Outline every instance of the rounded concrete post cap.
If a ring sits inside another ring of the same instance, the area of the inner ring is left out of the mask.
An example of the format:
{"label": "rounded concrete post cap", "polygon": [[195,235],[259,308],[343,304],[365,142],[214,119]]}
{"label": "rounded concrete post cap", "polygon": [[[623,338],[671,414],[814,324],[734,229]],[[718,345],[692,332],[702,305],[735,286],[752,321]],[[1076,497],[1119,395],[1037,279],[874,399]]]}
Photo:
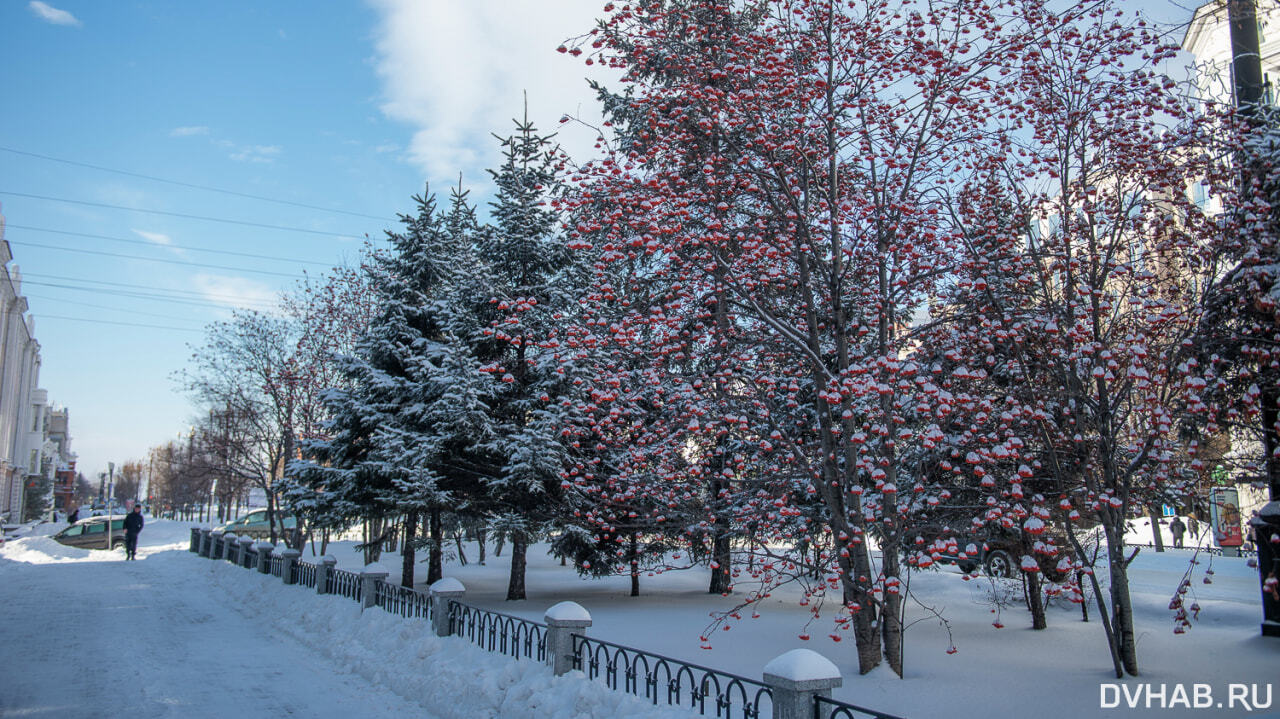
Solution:
{"label": "rounded concrete post cap", "polygon": [[465,592],[465,587],[458,579],[451,577],[444,577],[429,586],[429,588],[432,594],[436,594],[461,592]]}

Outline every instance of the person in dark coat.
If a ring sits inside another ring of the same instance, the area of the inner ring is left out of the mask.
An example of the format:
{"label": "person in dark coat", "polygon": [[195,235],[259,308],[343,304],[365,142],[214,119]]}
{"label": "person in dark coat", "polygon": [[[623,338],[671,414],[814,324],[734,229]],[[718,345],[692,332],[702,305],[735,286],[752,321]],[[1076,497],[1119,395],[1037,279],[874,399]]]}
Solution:
{"label": "person in dark coat", "polygon": [[128,515],[124,521],[124,526],[126,534],[126,560],[135,560],[138,538],[144,524],[144,520],[141,511],[141,505],[139,504],[134,506],[132,512]]}
{"label": "person in dark coat", "polygon": [[79,517],[79,513],[78,508],[75,508],[68,517],[67,520],[69,524],[74,524],[78,521]]}
{"label": "person in dark coat", "polygon": [[1175,516],[1170,525],[1170,529],[1173,536],[1173,547],[1178,548],[1183,547],[1183,536],[1186,528],[1180,517]]}

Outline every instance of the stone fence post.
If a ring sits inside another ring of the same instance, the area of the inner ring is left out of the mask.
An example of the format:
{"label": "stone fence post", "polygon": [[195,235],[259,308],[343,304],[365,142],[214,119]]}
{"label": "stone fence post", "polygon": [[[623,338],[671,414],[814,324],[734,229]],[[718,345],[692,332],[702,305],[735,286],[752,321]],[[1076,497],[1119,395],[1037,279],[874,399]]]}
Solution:
{"label": "stone fence post", "polygon": [[269,542],[261,541],[255,545],[258,555],[258,563],[257,568],[260,573],[265,574],[270,574],[270,562],[275,546]]}
{"label": "stone fence post", "polygon": [[773,719],[812,719],[818,716],[815,710],[814,699],[817,695],[830,699],[832,689],[842,685],[842,678],[837,667],[830,661],[816,652],[806,649],[793,649],[773,659],[764,667],[763,680],[772,689]]}
{"label": "stone fence post", "polygon": [[223,549],[221,541],[224,534],[222,530],[214,529],[210,533],[209,551],[204,555],[211,559],[220,559]]}
{"label": "stone fence post", "polygon": [[238,538],[239,547],[238,564],[244,568],[254,568],[249,563],[249,550],[253,545],[255,540],[251,537],[246,536]]}
{"label": "stone fence post", "polygon": [[316,574],[316,588],[317,594],[324,594],[328,593],[328,581],[330,576],[336,565],[337,561],[335,557],[325,554],[317,565]]}
{"label": "stone fence post", "polygon": [[200,534],[201,535],[199,553],[201,557],[209,557],[211,541],[210,534],[211,530],[207,528],[200,528]]}
{"label": "stone fence post", "polygon": [[588,611],[580,605],[571,601],[563,601],[549,608],[543,616],[548,628],[545,641],[546,649],[546,662],[552,667],[554,676],[561,676],[574,669],[574,650],[573,633],[585,633],[585,628],[591,626],[592,620]]}
{"label": "stone fence post", "polygon": [[389,573],[375,564],[366,566],[359,574],[361,585],[361,603],[362,611],[376,605],[376,587],[378,582],[385,580]]}
{"label": "stone fence post", "polygon": [[435,634],[442,637],[451,635],[451,630],[448,612],[449,602],[456,600],[460,601],[465,594],[465,586],[458,580],[451,577],[445,577],[432,584],[429,588],[432,604],[432,621]]}
{"label": "stone fence post", "polygon": [[191,534],[189,551],[193,553],[198,553],[200,549],[200,545],[201,535],[199,527],[191,527]]}
{"label": "stone fence post", "polygon": [[282,577],[283,583],[287,585],[295,583],[294,571],[294,566],[301,554],[297,549],[288,548],[281,552],[281,556],[284,560],[284,565],[282,571]]}
{"label": "stone fence post", "polygon": [[233,533],[227,533],[223,538],[223,559],[234,562],[237,560],[237,553],[239,546],[238,537]]}

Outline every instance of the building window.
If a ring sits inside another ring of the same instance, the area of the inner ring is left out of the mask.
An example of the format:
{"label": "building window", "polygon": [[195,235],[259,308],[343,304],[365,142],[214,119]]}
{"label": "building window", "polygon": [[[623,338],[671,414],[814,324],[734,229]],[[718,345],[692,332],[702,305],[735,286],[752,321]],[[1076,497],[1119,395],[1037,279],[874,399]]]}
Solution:
{"label": "building window", "polygon": [[28,474],[35,475],[39,473],[40,467],[40,450],[31,450],[30,454],[29,469]]}
{"label": "building window", "polygon": [[41,429],[41,405],[33,405],[33,419],[32,432],[39,432]]}

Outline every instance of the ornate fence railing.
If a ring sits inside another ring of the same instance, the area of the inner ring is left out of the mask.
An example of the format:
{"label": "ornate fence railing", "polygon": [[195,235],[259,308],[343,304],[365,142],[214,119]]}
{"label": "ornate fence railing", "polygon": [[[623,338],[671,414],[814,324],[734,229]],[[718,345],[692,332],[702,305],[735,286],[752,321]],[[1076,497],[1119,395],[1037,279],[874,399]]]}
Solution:
{"label": "ornate fence railing", "polygon": [[380,580],[375,586],[375,604],[390,613],[397,614],[403,617],[428,619],[432,618],[432,602],[429,594]]}
{"label": "ornate fence railing", "polygon": [[[656,654],[576,634],[574,636],[575,668],[583,670],[589,678],[602,680],[612,689],[626,692],[658,704],[665,704],[693,709],[704,715],[710,714],[716,717],[754,719],[772,714],[772,690],[764,683]],[[762,706],[770,707],[769,713],[762,713]]]}
{"label": "ornate fence railing", "polygon": [[[1224,556],[1224,548],[1215,546],[1201,546],[1197,548],[1200,553],[1218,556]],[[1198,550],[1195,546],[1174,547],[1167,543],[1163,545],[1163,549],[1167,551],[1172,551],[1189,552]],[[1242,557],[1256,557],[1257,553],[1256,549],[1248,549],[1241,547],[1236,548],[1238,555]],[[1126,542],[1126,547],[1140,547],[1148,549],[1155,549],[1154,543],[1146,543]]]}
{"label": "ornate fence railing", "polygon": [[477,608],[451,600],[448,611],[450,634],[464,638],[482,648],[518,659],[546,660],[546,625],[505,614]]}
{"label": "ornate fence railing", "polygon": [[[434,585],[435,595],[380,580],[384,573],[359,574],[334,568],[331,558],[323,566],[298,560],[297,552],[288,552],[288,556],[271,556],[267,568],[272,576],[318,590],[320,594],[334,594],[408,618],[430,619],[435,634],[460,637],[481,648],[519,660],[533,660],[550,663],[556,676],[577,668],[589,678],[657,705],[670,705],[723,719],[765,719],[780,711],[789,718],[795,710],[818,719],[896,719],[900,717],[822,696],[841,682],[834,665],[832,677],[814,676],[802,681],[803,687],[791,685],[765,671],[767,683],[575,633],[592,622],[582,607],[566,601],[548,610],[546,624],[457,602],[465,589],[455,580],[446,580],[455,586]],[[258,567],[259,549],[247,544],[239,551],[244,568]],[[191,552],[200,552],[202,543],[214,539],[196,530],[192,532]],[[447,602],[447,615],[435,617],[440,602]],[[326,577],[325,587],[317,588],[321,576]],[[290,577],[284,577],[285,567],[290,567]],[[371,597],[364,597],[367,582]],[[563,612],[556,612],[563,605],[571,605]]]}
{"label": "ornate fence railing", "polygon": [[816,695],[814,699],[814,719],[902,719],[894,715],[888,714],[832,699]]}
{"label": "ornate fence railing", "polygon": [[362,600],[361,583],[358,575],[349,571],[334,569],[329,573],[328,584],[328,593],[334,594],[358,601]]}
{"label": "ornate fence railing", "polygon": [[315,588],[317,576],[317,567],[313,564],[301,561],[297,561],[293,563],[294,583],[296,583],[311,588]]}

